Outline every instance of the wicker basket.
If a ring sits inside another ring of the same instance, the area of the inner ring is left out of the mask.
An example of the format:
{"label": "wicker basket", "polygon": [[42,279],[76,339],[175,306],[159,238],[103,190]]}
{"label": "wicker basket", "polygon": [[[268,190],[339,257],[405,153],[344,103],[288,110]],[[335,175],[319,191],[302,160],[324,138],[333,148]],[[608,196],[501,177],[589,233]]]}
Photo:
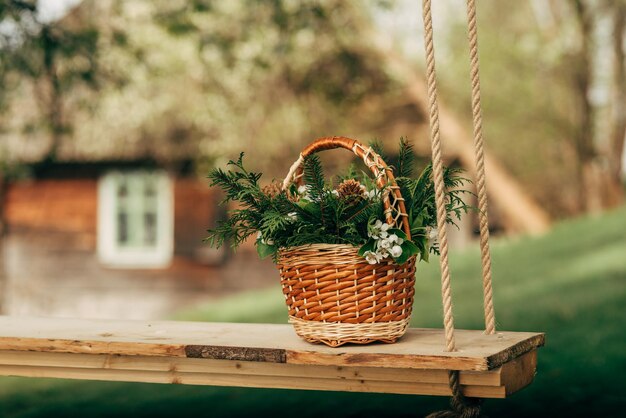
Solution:
{"label": "wicker basket", "polygon": [[[298,335],[310,342],[326,344],[335,347],[348,343],[364,344],[377,341],[392,343],[404,334],[409,324],[414,292],[415,257],[411,257],[404,265],[396,265],[393,260],[371,265],[362,257],[357,254],[358,248],[350,245],[334,244],[315,244],[280,250],[277,266],[280,272],[282,288],[289,311],[289,319]],[[343,137],[329,137],[318,139],[305,148],[290,170],[283,184],[284,189],[293,183],[302,184],[302,162],[307,155],[323,150],[342,148],[350,150],[362,159],[372,172],[379,188],[384,191],[382,195],[387,223],[403,229],[410,240],[410,232],[404,202],[391,170],[374,151],[355,140]]]}

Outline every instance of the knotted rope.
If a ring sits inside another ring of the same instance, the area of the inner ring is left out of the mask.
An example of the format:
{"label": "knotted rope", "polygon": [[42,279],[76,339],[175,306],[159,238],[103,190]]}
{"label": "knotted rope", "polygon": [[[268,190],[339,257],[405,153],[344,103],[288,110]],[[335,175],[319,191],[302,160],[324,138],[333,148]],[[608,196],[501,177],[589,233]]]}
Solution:
{"label": "knotted rope", "polygon": [[439,411],[430,414],[425,418],[481,418],[481,407],[484,400],[477,398],[466,398],[461,392],[459,381],[459,371],[449,371],[449,382],[453,395],[450,401],[450,410]]}
{"label": "knotted rope", "polygon": [[[431,131],[431,142],[433,165],[433,173],[436,196],[438,232],[441,252],[440,262],[442,279],[442,296],[446,345],[446,351],[455,351],[454,324],[452,309],[450,275],[448,260],[448,247],[446,226],[445,191],[441,153],[441,141],[439,129],[439,121],[432,22],[431,0],[423,0],[424,38],[429,106],[429,116]],[[484,161],[484,152],[479,72],[476,15],[475,0],[467,0],[468,34],[470,53],[470,67],[474,142],[477,171],[477,184],[480,232],[481,263],[482,267],[485,323],[485,333],[490,334],[495,333],[495,318],[493,300],[487,207]],[[458,371],[449,371],[449,380],[452,393],[451,410],[438,412],[429,415],[428,418],[475,418],[481,416],[481,400],[465,397],[461,390]]]}

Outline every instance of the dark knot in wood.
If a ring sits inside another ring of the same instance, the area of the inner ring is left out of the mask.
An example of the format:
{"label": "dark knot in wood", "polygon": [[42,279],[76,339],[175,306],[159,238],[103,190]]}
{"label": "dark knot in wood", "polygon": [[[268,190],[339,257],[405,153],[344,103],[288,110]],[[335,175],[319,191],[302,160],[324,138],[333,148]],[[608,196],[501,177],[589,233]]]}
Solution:
{"label": "dark knot in wood", "polygon": [[222,360],[248,361],[259,362],[282,363],[286,363],[286,350],[282,349],[242,347],[216,346],[190,345],[185,347],[186,358],[202,358]]}

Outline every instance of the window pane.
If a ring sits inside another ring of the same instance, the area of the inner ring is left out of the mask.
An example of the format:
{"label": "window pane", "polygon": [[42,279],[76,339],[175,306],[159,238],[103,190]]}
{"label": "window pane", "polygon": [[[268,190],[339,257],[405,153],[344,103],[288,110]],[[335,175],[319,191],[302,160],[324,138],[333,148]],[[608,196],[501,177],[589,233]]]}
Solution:
{"label": "window pane", "polygon": [[155,180],[153,176],[146,176],[145,178],[144,193],[146,198],[151,198],[155,197],[156,193],[156,187]]}
{"label": "window pane", "polygon": [[120,181],[117,192],[118,198],[122,199],[126,197],[128,194],[128,186],[125,180],[121,180],[123,181]]}
{"label": "window pane", "polygon": [[144,215],[144,244],[147,246],[152,247],[156,246],[157,240],[157,234],[156,213],[150,212],[146,212]]}
{"label": "window pane", "polygon": [[128,214],[125,212],[118,212],[117,217],[117,241],[119,245],[123,246],[128,243]]}

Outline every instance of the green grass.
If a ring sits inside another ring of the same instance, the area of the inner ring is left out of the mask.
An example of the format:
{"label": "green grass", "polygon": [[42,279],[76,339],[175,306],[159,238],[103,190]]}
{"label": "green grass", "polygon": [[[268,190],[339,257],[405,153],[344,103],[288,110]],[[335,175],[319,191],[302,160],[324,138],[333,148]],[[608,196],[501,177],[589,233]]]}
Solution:
{"label": "green grass", "polygon": [[[545,237],[498,241],[493,244],[494,286],[498,329],[508,330],[544,331],[547,335],[547,345],[539,351],[538,373],[534,384],[507,400],[488,400],[483,410],[492,417],[563,416],[574,417],[619,416],[626,404],[625,385],[626,357],[626,207],[600,217],[562,223]],[[227,388],[10,378],[2,378],[0,382],[0,416],[5,417],[146,417],[194,416],[219,417],[261,416],[284,417],[423,416],[448,404],[445,398],[410,396],[232,388]],[[280,290],[276,286],[272,289],[232,297],[193,311],[181,313],[176,319],[246,322],[284,322],[286,314]],[[452,254],[454,312],[457,328],[481,328],[482,316],[479,255],[476,247],[466,252]],[[441,327],[441,310],[437,262],[419,266],[413,325],[423,327]]]}

